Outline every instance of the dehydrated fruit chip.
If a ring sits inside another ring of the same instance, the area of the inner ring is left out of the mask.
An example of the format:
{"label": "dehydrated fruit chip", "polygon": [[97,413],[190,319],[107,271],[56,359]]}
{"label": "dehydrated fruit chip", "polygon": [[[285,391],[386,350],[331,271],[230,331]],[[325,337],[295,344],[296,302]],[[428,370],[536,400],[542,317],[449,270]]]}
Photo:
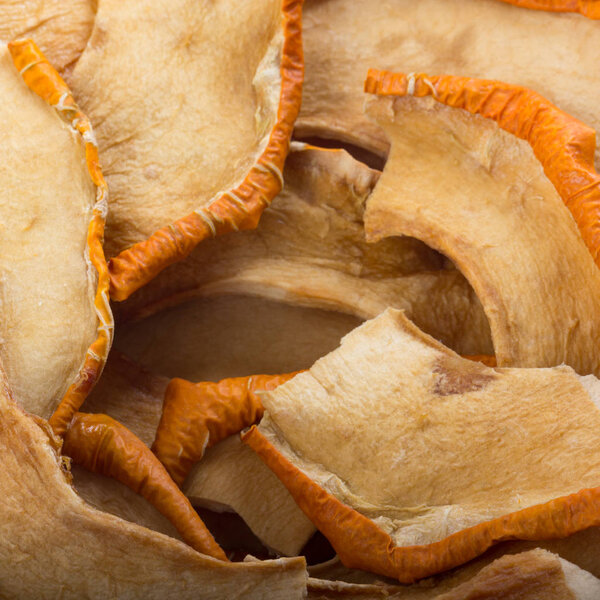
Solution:
{"label": "dehydrated fruit chip", "polygon": [[0,302],[3,317],[0,327],[0,355],[17,401],[26,410],[47,419],[59,408],[59,419],[54,423],[60,430],[81,403],[100,374],[112,340],[113,321],[108,299],[108,272],[102,248],[102,240],[107,204],[107,190],[98,165],[94,136],[89,121],[79,110],[65,84],[32,42],[22,41],[0,47],[0,83],[3,100],[0,138],[2,147],[0,199],[0,267],[3,287]]}
{"label": "dehydrated fruit chip", "polygon": [[100,0],[92,33],[87,46],[68,79],[80,103],[95,123],[102,162],[111,191],[111,208],[107,225],[106,248],[111,260],[111,297],[122,300],[156,275],[162,268],[187,256],[201,240],[222,233],[255,227],[263,210],[282,187],[282,168],[295,118],[299,108],[303,70],[301,38],[301,0],[219,1],[206,4],[188,0],[154,0],[150,3],[124,3],[119,0]]}
{"label": "dehydrated fruit chip", "polygon": [[261,397],[266,411],[259,427],[253,427],[243,438],[286,485],[304,512],[328,538],[345,564],[409,582],[469,561],[498,541],[513,539],[539,540],[562,537],[598,524],[600,456],[597,450],[600,433],[600,382],[593,376],[578,377],[568,366],[549,369],[493,369],[461,358],[413,326],[400,312],[391,309],[345,336],[339,349],[315,363],[311,369]]}

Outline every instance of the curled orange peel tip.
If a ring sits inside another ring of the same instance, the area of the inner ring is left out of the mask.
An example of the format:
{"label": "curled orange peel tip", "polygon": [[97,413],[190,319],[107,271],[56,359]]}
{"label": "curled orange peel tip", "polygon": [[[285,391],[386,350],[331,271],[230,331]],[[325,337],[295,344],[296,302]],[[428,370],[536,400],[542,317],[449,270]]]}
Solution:
{"label": "curled orange peel tip", "polygon": [[64,437],[63,452],[76,463],[93,472],[114,478],[145,498],[173,523],[186,543],[198,551],[226,562],[227,558],[190,503],[169,476],[165,469],[144,443],[128,429],[107,415],[76,413]]}
{"label": "curled orange peel tip", "polygon": [[94,300],[95,311],[98,320],[97,337],[88,349],[76,381],[72,383],[49,421],[56,435],[63,435],[72,417],[82,404],[101,374],[113,339],[114,325],[109,297],[109,275],[103,249],[104,228],[108,205],[108,190],[99,165],[97,147],[92,127],[88,118],[79,109],[67,85],[32,40],[27,39],[10,42],[8,48],[15,66],[27,86],[47,103],[56,110],[63,120],[70,124],[73,129],[79,133],[84,143],[87,169],[91,179],[96,187],[96,200],[93,210],[93,215],[88,227],[87,240],[87,250],[89,261],[98,274],[98,283]]}
{"label": "curled orange peel tip", "polygon": [[155,454],[176,483],[181,486],[195,463],[201,460],[207,448],[259,421],[262,417],[264,410],[259,397],[256,392],[260,390],[271,390],[293,377],[296,373],[278,375],[257,375],[225,379],[218,382],[206,382],[194,383],[178,378],[171,380],[165,392],[162,414],[152,449]]}

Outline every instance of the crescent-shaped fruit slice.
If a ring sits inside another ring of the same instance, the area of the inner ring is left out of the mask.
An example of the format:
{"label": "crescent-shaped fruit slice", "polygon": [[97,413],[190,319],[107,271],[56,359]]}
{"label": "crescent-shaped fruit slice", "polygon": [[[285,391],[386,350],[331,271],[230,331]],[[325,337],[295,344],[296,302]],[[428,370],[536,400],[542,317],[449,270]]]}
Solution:
{"label": "crescent-shaped fruit slice", "polygon": [[600,481],[600,382],[593,376],[578,376],[567,366],[544,369],[494,369],[461,358],[416,328],[400,312],[391,309],[345,336],[339,349],[316,362],[311,369],[261,397],[266,411],[259,427],[254,427],[243,437],[287,487],[299,505],[332,544],[344,564],[410,582],[468,562],[497,542],[513,539],[537,540],[560,538],[599,524]]}
{"label": "crescent-shaped fruit slice", "polygon": [[0,396],[0,413],[3,426],[0,431],[0,461],[3,466],[0,479],[3,501],[0,505],[0,576],[3,594],[8,597],[47,598],[162,598],[169,597],[218,600],[222,598],[304,598],[306,583],[305,562],[301,559],[285,559],[252,563],[227,563],[199,554],[181,542],[93,509],[81,500],[67,481],[57,449],[60,441],[24,414],[9,397],[6,386],[2,384]]}
{"label": "crescent-shaped fruit slice", "polygon": [[310,578],[308,583],[309,599],[330,600],[345,598],[349,600],[373,600],[379,598],[394,600],[594,600],[600,595],[600,580],[589,573],[551,553],[540,549],[513,555],[505,555],[489,564],[481,561],[424,583],[406,587],[385,585],[380,583],[351,583]]}
{"label": "crescent-shaped fruit slice", "polygon": [[113,321],[108,299],[108,272],[102,248],[102,240],[106,207],[106,187],[99,169],[93,133],[89,121],[78,109],[67,87],[33,43],[24,40],[0,47],[0,89],[2,98],[0,186],[0,268],[2,280],[0,339],[0,355],[16,399],[25,410],[47,419],[53,415],[53,424],[58,432],[77,409],[100,374],[112,340]]}
{"label": "crescent-shaped fruit slice", "polygon": [[[365,85],[374,95],[366,109],[391,139],[390,158],[367,204],[365,219],[369,240],[376,241],[391,235],[412,235],[447,255],[469,280],[480,299],[489,321],[498,366],[542,367],[566,363],[582,374],[600,373],[600,271],[594,261],[600,258],[600,178],[593,168],[595,132],[528,89],[493,81],[454,77],[405,76],[372,71]],[[436,99],[410,97],[433,94]]]}
{"label": "crescent-shaped fruit slice", "polygon": [[[197,248],[187,260],[172,266],[118,309],[122,320],[137,318],[196,297],[214,297],[234,294],[260,297],[290,304],[338,311],[364,319],[373,317],[389,306],[400,308],[422,329],[462,354],[491,354],[492,348],[487,320],[473,291],[457,269],[445,269],[442,257],[418,240],[397,236],[374,244],[366,243],[363,216],[366,202],[380,174],[341,150],[325,150],[299,145],[289,154],[284,173],[286,187],[265,212],[256,230],[208,241]],[[131,326],[123,324],[122,341],[136,336],[149,355],[155,347],[156,358],[164,362],[160,331],[165,331],[176,341],[171,329],[176,327],[185,335],[186,327],[184,316],[174,314]],[[231,371],[214,375],[217,379],[269,371],[267,366],[248,372]],[[195,380],[212,379],[213,374],[175,372],[170,375]],[[145,362],[139,350],[124,345],[121,349],[133,358]],[[313,361],[270,372],[284,372],[309,367]],[[200,362],[197,342],[194,351],[189,353],[193,360]],[[250,304],[245,312],[253,319]],[[188,312],[187,319],[200,318]],[[224,351],[231,354],[235,352],[230,346]],[[224,353],[223,362],[232,361]],[[210,355],[201,359],[211,362]]]}
{"label": "crescent-shaped fruit slice", "polygon": [[[600,114],[597,101],[600,91],[595,48],[600,46],[600,23],[578,15],[527,10],[496,0],[401,0],[386,2],[331,0],[307,0],[304,9],[305,82],[302,106],[296,129],[298,135],[328,137],[344,140],[383,155],[388,151],[388,141],[380,128],[365,117],[363,110],[362,82],[369,68],[407,72],[460,73],[466,76],[502,80],[525,86],[538,92],[561,108],[600,131]],[[552,2],[537,2],[548,5]]]}
{"label": "crescent-shaped fruit slice", "polygon": [[282,169],[300,102],[303,73],[301,34],[301,0],[280,0],[197,2],[193,0],[155,0],[141,4],[111,0],[100,0],[92,33],[87,46],[68,79],[79,101],[95,124],[101,159],[111,192],[110,215],[107,222],[106,251],[111,260],[111,297],[121,300],[153,278],[162,268],[187,256],[201,240],[227,232],[255,227],[263,210],[282,187]]}
{"label": "crescent-shaped fruit slice", "polygon": [[12,40],[26,38],[32,38],[57,71],[62,72],[76,61],[83,51],[91,32],[94,19],[93,2],[89,0],[3,0],[0,6],[0,40]]}

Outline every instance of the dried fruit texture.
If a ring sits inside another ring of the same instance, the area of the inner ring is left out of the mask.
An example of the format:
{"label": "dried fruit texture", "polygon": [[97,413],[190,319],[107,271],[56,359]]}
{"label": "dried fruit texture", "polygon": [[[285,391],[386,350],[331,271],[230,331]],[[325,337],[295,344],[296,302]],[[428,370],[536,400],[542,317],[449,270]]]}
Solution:
{"label": "dried fruit texture", "polygon": [[[241,294],[347,313],[363,319],[374,317],[388,306],[404,309],[409,317],[424,330],[462,354],[491,354],[493,350],[487,320],[473,291],[456,269],[445,269],[442,257],[419,241],[404,237],[391,237],[379,243],[366,243],[363,218],[365,204],[379,176],[378,172],[355,160],[343,151],[329,151],[299,146],[290,153],[284,173],[286,187],[265,212],[257,229],[204,243],[185,261],[171,267],[119,308],[124,319],[142,316],[194,296]],[[278,367],[272,371],[263,366],[249,372],[230,370],[216,374],[215,378],[264,372],[284,372],[310,366],[311,362]],[[194,380],[214,378],[175,371],[168,374]],[[237,352],[234,341],[223,352],[223,361],[231,361],[227,354]],[[151,331],[139,336],[150,353]],[[166,329],[159,316],[152,326]],[[141,355],[123,347],[125,352],[141,360]],[[196,360],[201,359],[196,350],[189,353]],[[162,356],[161,344],[153,344]]]}
{"label": "dried fruit texture", "polygon": [[69,80],[82,106],[95,122],[102,161],[111,191],[110,215],[107,225],[106,247],[108,257],[126,251],[111,262],[112,296],[120,301],[156,275],[162,268],[186,256],[198,242],[213,235],[256,226],[260,213],[281,188],[283,164],[299,104],[303,69],[300,28],[301,0],[221,1],[209,4],[186,0],[154,0],[152,5],[100,0],[92,35]]}
{"label": "dried fruit texture", "polygon": [[221,560],[227,560],[226,556],[189,502],[177,487],[158,460],[144,444],[128,429],[107,415],[99,414],[76,413],[65,435],[63,449],[64,453],[88,470],[114,478],[145,498],[173,523],[186,543],[199,552]]}
{"label": "dried fruit texture", "polygon": [[[368,202],[365,220],[369,239],[375,241],[391,235],[413,235],[447,255],[467,277],[480,299],[489,320],[498,366],[543,367],[566,363],[580,373],[600,373],[600,273],[573,220],[528,143],[501,129],[494,121],[460,109],[445,106],[429,98],[378,96],[369,101],[368,112],[391,139],[392,149],[385,170]],[[477,111],[497,108],[508,119],[501,124],[515,126],[540,123],[540,130],[529,127],[534,136],[544,134],[553,142],[554,108],[550,105],[539,111],[513,111],[516,96],[512,87],[496,82],[486,92],[487,104],[478,103]],[[485,81],[450,78],[461,82],[450,102],[469,97],[471,87],[484,93]],[[561,173],[566,180],[577,180],[583,172],[575,165]],[[559,153],[548,160],[562,166]],[[557,110],[561,119],[570,118]]]}
{"label": "dried fruit texture", "polygon": [[0,40],[6,41],[25,38],[32,38],[55,68],[61,72],[75,62],[83,51],[91,32],[94,19],[92,0],[4,0],[0,6]]}
{"label": "dried fruit texture", "polygon": [[224,598],[302,598],[305,590],[305,562],[301,559],[284,559],[251,564],[233,564],[215,560],[197,553],[181,542],[98,511],[83,502],[68,483],[56,450],[59,441],[23,413],[9,397],[3,385],[0,397],[1,428],[0,433],[0,461],[3,466],[0,482],[2,497],[11,499],[0,504],[0,576],[3,594],[10,597],[54,598],[61,593],[64,598],[92,597],[163,598],[167,597],[219,599]]}
{"label": "dried fruit texture", "polygon": [[[578,15],[527,10],[494,0],[396,0],[384,3],[361,0],[348,3],[343,0],[306,0],[303,19],[306,69],[302,109],[297,122],[297,133],[304,136],[315,135],[340,139],[385,155],[388,149],[388,141],[380,128],[364,116],[362,84],[369,68],[407,72],[459,73],[466,76],[500,80],[522,85],[538,92],[564,110],[600,131],[600,116],[596,100],[600,93],[600,82],[596,76],[596,53],[592,50],[600,45],[600,30],[598,23]],[[600,166],[600,155],[596,153],[596,161]]]}
{"label": "dried fruit texture", "polygon": [[106,207],[106,190],[97,163],[92,131],[86,118],[77,109],[65,85],[35,46],[27,41],[0,47],[0,87],[4,103],[0,136],[3,150],[0,168],[0,220],[3,233],[0,240],[0,268],[2,275],[0,354],[16,399],[25,410],[48,419],[57,407],[80,403],[100,373],[112,339],[112,316],[107,296],[108,276],[101,245]]}
{"label": "dried fruit texture", "polygon": [[600,455],[594,454],[600,422],[600,384],[594,376],[579,377],[568,366],[549,369],[493,369],[461,358],[419,330],[399,312],[390,309],[345,337],[340,348],[274,391],[261,395],[266,411],[258,429],[254,426],[244,438],[286,485],[303,510],[330,541],[345,564],[409,582],[460,565],[483,553],[495,542],[510,539],[534,540],[563,537],[599,523],[597,514]]}
{"label": "dried fruit texture", "polygon": [[371,600],[377,598],[385,598],[399,600],[594,600],[600,593],[600,581],[589,573],[547,551],[538,549],[519,554],[504,556],[489,564],[484,561],[478,561],[454,572],[411,586],[402,587],[376,583],[350,583],[310,578],[308,583],[309,599],[330,600],[341,598],[348,600]]}
{"label": "dried fruit texture", "polygon": [[[235,511],[243,518],[255,534],[269,547],[285,555],[297,555],[315,530],[311,522],[305,517],[283,485],[252,451],[241,443],[238,436],[233,436],[209,449],[200,463],[195,466],[183,489],[194,506],[202,506],[219,511]],[[112,352],[101,380],[81,409],[90,412],[105,412],[128,427],[149,447],[153,442],[161,414],[164,392],[170,380],[148,372],[123,356]],[[160,531],[165,527],[164,521],[144,499],[138,498],[135,504],[127,508],[131,492],[117,483],[97,475],[88,474],[87,478],[94,481],[83,492],[84,498],[103,510]],[[74,485],[80,490],[77,472]],[[334,335],[339,342],[340,334]]]}
{"label": "dried fruit texture", "polygon": [[600,5],[597,0],[504,0],[502,1],[518,6],[538,10],[543,10],[561,12],[578,12],[587,17],[593,19],[600,19]]}
{"label": "dried fruit texture", "polygon": [[164,398],[161,418],[153,445],[152,450],[175,482],[180,486],[184,483],[192,467],[201,460],[206,449],[260,421],[264,411],[258,394],[262,391],[274,389],[294,376],[296,372],[279,375],[255,375],[225,379],[218,382],[203,382],[193,383],[180,378],[172,379],[167,387]]}

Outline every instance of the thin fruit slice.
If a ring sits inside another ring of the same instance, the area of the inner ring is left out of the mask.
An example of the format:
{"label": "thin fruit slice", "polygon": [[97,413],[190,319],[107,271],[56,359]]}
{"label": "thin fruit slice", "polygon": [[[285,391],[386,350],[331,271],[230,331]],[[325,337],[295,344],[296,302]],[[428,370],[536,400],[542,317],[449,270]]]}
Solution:
{"label": "thin fruit slice", "polygon": [[[600,373],[600,271],[592,258],[600,259],[600,188],[600,178],[593,169],[594,131],[529,90],[504,83],[455,77],[406,76],[372,71],[365,85],[374,95],[366,110],[385,130],[393,145],[385,170],[367,204],[365,220],[369,239],[376,241],[391,235],[413,235],[447,255],[467,277],[480,299],[489,320],[498,366],[542,367],[566,363],[580,373]],[[432,94],[438,99],[405,97],[408,93],[420,96]]]}
{"label": "thin fruit slice", "polygon": [[[186,261],[172,266],[118,309],[123,320],[138,318],[195,297],[238,295],[255,296],[289,304],[338,311],[364,319],[373,317],[389,306],[404,309],[409,317],[424,330],[462,354],[491,354],[493,350],[487,320],[473,291],[457,269],[445,269],[444,259],[420,241],[405,237],[391,237],[379,243],[366,243],[363,219],[365,204],[379,176],[379,172],[369,168],[341,150],[323,150],[300,145],[289,154],[284,173],[286,187],[265,212],[257,229],[226,238],[212,240],[198,247]],[[166,315],[145,324],[123,326],[122,335],[137,337],[142,345],[150,349],[154,329],[169,331],[177,318],[187,328],[183,315],[171,318]],[[213,375],[216,379],[262,372],[282,372],[309,367],[311,363],[283,367],[256,367],[250,372],[230,371]],[[173,371],[170,375],[195,380],[214,378]],[[245,313],[252,322],[252,311],[259,309],[249,304]],[[123,351],[141,361],[141,356],[124,346]],[[157,353],[163,354],[157,335],[153,340]],[[236,353],[230,343],[225,353]],[[188,352],[199,363],[197,352]],[[226,354],[222,358],[224,364],[231,360]]]}
{"label": "thin fruit slice", "polygon": [[111,191],[111,209],[107,225],[106,248],[111,260],[111,296],[121,301],[167,266],[185,257],[200,241],[227,232],[255,227],[262,212],[282,187],[282,171],[292,129],[299,108],[303,70],[301,35],[301,0],[275,0],[245,1],[221,0],[207,4],[189,0],[155,0],[142,4],[108,0],[99,1],[93,33],[69,80],[79,100],[95,123],[102,162]]}
{"label": "thin fruit slice", "polygon": [[463,359],[420,331],[399,312],[391,309],[344,337],[340,348],[275,390],[261,395],[266,411],[259,427],[252,428],[243,438],[284,483],[302,509],[329,540],[345,565],[400,579],[408,583],[468,562],[497,542],[512,539],[537,540],[563,537],[599,524],[600,482],[600,454],[596,451],[600,429],[600,382],[593,376],[581,377],[565,366],[548,369],[495,369]]}
{"label": "thin fruit slice", "polygon": [[566,111],[600,131],[600,115],[597,100],[600,94],[600,79],[596,77],[597,61],[595,49],[600,46],[600,28],[596,22],[578,15],[527,10],[496,0],[401,0],[389,2],[330,0],[307,0],[304,9],[305,79],[302,109],[297,122],[296,133],[301,136],[315,136],[340,139],[381,154],[387,153],[389,143],[380,128],[364,116],[362,83],[369,68],[408,72],[461,73],[467,76],[508,81],[533,89]]}
{"label": "thin fruit slice", "polygon": [[[282,484],[249,448],[241,444],[238,436],[233,436],[207,450],[202,462],[195,466],[182,489],[194,506],[202,506],[218,512],[235,511],[243,518],[255,534],[269,547],[284,555],[297,555],[315,530],[311,522],[305,517]],[[82,409],[89,412],[105,412],[129,428],[149,447],[153,442],[161,414],[164,393],[169,382],[168,378],[155,375],[123,356],[113,352],[98,386],[86,401]],[[121,489],[109,480],[95,476],[96,489],[92,491],[92,502],[104,510],[121,516],[123,511],[121,507],[130,494],[128,489]],[[127,513],[128,519],[140,523],[147,512],[147,506],[138,511]],[[108,496],[107,486],[115,495]],[[335,333],[337,341],[340,334]]]}
{"label": "thin fruit slice", "polygon": [[0,408],[3,426],[0,432],[0,460],[3,466],[0,484],[4,500],[0,506],[0,573],[3,594],[10,597],[54,598],[60,595],[64,598],[94,597],[162,598],[169,597],[215,600],[223,598],[302,598],[305,592],[306,571],[303,559],[284,559],[254,563],[225,563],[200,554],[181,542],[98,511],[85,504],[68,484],[57,449],[60,441],[24,414],[9,397],[6,386],[2,385]]}
{"label": "thin fruit slice", "polygon": [[371,600],[377,598],[385,598],[392,600],[592,600],[600,595],[600,580],[587,572],[551,553],[540,549],[536,549],[524,553],[502,556],[490,564],[486,560],[477,561],[450,574],[446,574],[416,585],[404,587],[387,585],[380,582],[364,583],[351,583],[310,578],[308,582],[309,598],[321,600],[345,599],[352,600]]}
{"label": "thin fruit slice", "polygon": [[26,38],[32,38],[50,62],[58,71],[62,72],[76,61],[83,51],[91,33],[94,19],[93,2],[89,0],[3,0],[0,6],[0,40],[12,40]]}
{"label": "thin fruit slice", "polygon": [[79,110],[65,84],[31,40],[0,47],[0,84],[3,98],[1,186],[0,193],[0,218],[3,232],[0,241],[0,268],[2,272],[2,315],[0,355],[17,400],[24,409],[47,419],[54,413],[52,424],[60,433],[99,377],[112,340],[113,323],[108,298],[108,273],[102,247],[107,191],[98,164],[94,137],[89,121]]}

